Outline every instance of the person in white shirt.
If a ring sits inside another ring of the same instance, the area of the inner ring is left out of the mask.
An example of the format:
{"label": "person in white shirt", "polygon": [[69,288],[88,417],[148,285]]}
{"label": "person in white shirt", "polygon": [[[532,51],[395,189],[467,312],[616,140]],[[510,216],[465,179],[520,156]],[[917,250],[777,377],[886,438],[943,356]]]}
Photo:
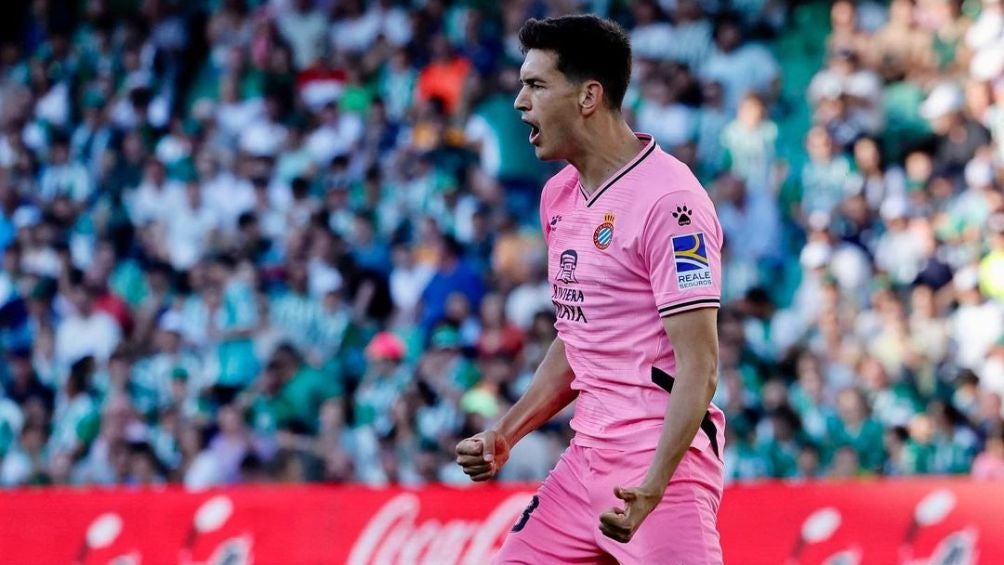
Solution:
{"label": "person in white shirt", "polygon": [[137,188],[126,196],[126,205],[127,211],[134,225],[142,225],[152,222],[163,221],[170,210],[176,206],[181,197],[180,190],[175,183],[168,181],[164,164],[155,159],[150,159],[146,163],[142,182]]}
{"label": "person in white shirt", "polygon": [[668,58],[674,42],[673,29],[658,4],[653,0],[632,2],[632,11],[636,24],[630,35],[633,50],[637,57],[642,58],[661,60]]}
{"label": "person in white shirt", "polygon": [[637,111],[637,122],[639,130],[651,133],[660,145],[668,150],[675,148],[689,141],[694,135],[696,128],[693,111],[678,101],[677,97],[664,77],[656,76],[645,84],[643,102],[641,106]]}
{"label": "person in white shirt", "polygon": [[958,307],[951,317],[950,330],[953,343],[956,363],[963,368],[978,369],[985,362],[988,352],[993,348],[994,344],[1004,336],[1004,310],[997,302],[985,299],[978,288],[979,276],[975,267],[968,266],[959,270],[954,277],[954,286],[957,293]]}
{"label": "person in white shirt", "polygon": [[878,268],[887,273],[894,283],[900,285],[907,285],[913,282],[923,265],[924,259],[922,240],[910,225],[907,202],[900,198],[890,198],[883,203],[880,210],[887,231],[880,236],[875,251],[875,262]]}
{"label": "person in white shirt", "polygon": [[174,268],[182,271],[186,270],[202,258],[203,253],[208,249],[218,227],[218,218],[212,209],[204,202],[199,184],[193,180],[186,183],[184,199],[180,204],[172,208],[163,225],[166,230],[167,249],[170,262]]}
{"label": "person in white shirt", "polygon": [[94,183],[86,167],[78,161],[69,159],[69,147],[68,140],[58,136],[53,142],[50,162],[41,175],[39,186],[41,197],[47,202],[61,196],[66,196],[76,203],[81,204],[88,200],[94,190]]}
{"label": "person in white shirt", "polygon": [[348,154],[361,139],[363,134],[363,121],[357,114],[340,112],[336,103],[332,102],[324,106],[320,114],[320,125],[307,136],[305,143],[305,147],[319,165],[327,165],[336,156]]}
{"label": "person in white shirt", "polygon": [[[685,64],[695,72],[701,72],[704,63],[707,59],[709,51],[712,47],[712,28],[709,18],[705,17],[701,4],[696,0],[676,0],[675,7],[671,10],[673,22],[672,34],[673,40],[667,51],[667,56],[671,59]],[[666,3],[662,2],[663,9],[667,8]]]}
{"label": "person in white shirt", "polygon": [[88,286],[79,280],[69,291],[68,298],[74,311],[58,324],[56,334],[56,357],[61,366],[68,367],[76,361],[88,355],[93,356],[98,363],[102,365],[106,362],[121,340],[121,331],[117,323],[109,314],[94,309],[94,300],[97,295],[97,290]]}
{"label": "person in white shirt", "polygon": [[533,324],[538,312],[554,312],[554,307],[551,301],[551,284],[548,278],[546,261],[532,257],[528,259],[530,263],[530,275],[527,280],[515,287],[506,299],[505,312],[506,317],[518,327],[524,330],[529,330]]}
{"label": "person in white shirt", "polygon": [[303,69],[309,66],[322,52],[324,37],[327,27],[327,21],[323,13],[319,10],[313,9],[311,0],[297,0],[295,8],[279,15],[277,20],[279,30],[285,40],[292,46],[297,69]]}
{"label": "person in white shirt", "polygon": [[397,309],[396,320],[405,325],[414,323],[417,305],[423,291],[435,272],[431,266],[415,262],[413,250],[406,246],[401,245],[395,247],[392,251],[392,262],[394,266],[390,274],[389,282],[391,297]]}
{"label": "person in white shirt", "polygon": [[239,177],[220,165],[215,155],[204,151],[198,155],[197,165],[200,178],[205,179],[202,185],[202,191],[204,195],[206,204],[213,212],[219,222],[219,229],[229,235],[236,233],[239,215],[255,208],[255,189],[250,181]]}
{"label": "person in white shirt", "polygon": [[364,12],[362,3],[358,0],[339,1],[335,20],[330,27],[330,36],[331,44],[339,51],[357,54],[363,53],[373,46],[381,32],[382,23],[380,12],[371,9]]}
{"label": "person in white shirt", "polygon": [[770,282],[761,278],[766,273],[760,269],[769,265],[780,265],[785,256],[779,233],[779,212],[775,201],[769,196],[748,191],[744,181],[735,174],[725,173],[715,183],[720,221],[727,241],[725,267],[727,273],[725,290],[737,297],[743,295],[750,287]]}
{"label": "person in white shirt", "polygon": [[242,100],[239,93],[238,78],[232,75],[228,75],[221,78],[220,83],[220,99],[215,111],[215,119],[217,124],[227,140],[234,140],[239,138],[242,130],[249,124],[263,119],[265,111],[264,102],[260,97],[256,97]]}
{"label": "person in white shirt", "polygon": [[706,81],[712,80],[720,82],[724,87],[726,107],[733,111],[737,109],[739,102],[746,93],[751,91],[763,95],[766,100],[773,100],[779,87],[780,70],[777,61],[766,47],[756,44],[742,44],[741,29],[736,21],[726,19],[721,22],[715,32],[715,45],[710,56],[706,60],[700,72],[702,79]]}

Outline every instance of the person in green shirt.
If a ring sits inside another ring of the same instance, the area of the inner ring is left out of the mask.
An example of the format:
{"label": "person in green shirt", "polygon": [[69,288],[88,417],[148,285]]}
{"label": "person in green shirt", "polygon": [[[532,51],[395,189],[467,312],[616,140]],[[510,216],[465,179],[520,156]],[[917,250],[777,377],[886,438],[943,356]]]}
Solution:
{"label": "person in green shirt", "polygon": [[0,396],[0,461],[1,461],[20,434],[24,420],[24,416],[20,407],[13,401],[3,396]]}
{"label": "person in green shirt", "polygon": [[394,122],[404,121],[407,117],[407,113],[412,106],[414,98],[415,86],[417,82],[417,71],[411,66],[407,49],[403,47],[394,52],[380,71],[377,78],[377,92],[385,103],[388,116]]}
{"label": "person in green shirt", "polygon": [[[744,425],[734,426],[730,425],[725,429],[729,437],[726,441],[725,457],[726,473],[727,480],[732,481],[752,480],[770,476],[769,459],[755,440],[755,428],[751,425]],[[730,422],[735,421],[730,418]]]}
{"label": "person in green shirt", "polygon": [[48,446],[51,452],[69,455],[73,460],[85,454],[97,436],[101,425],[101,419],[98,405],[90,391],[91,382],[96,366],[94,358],[89,355],[75,362],[71,367],[63,393],[57,399],[56,408],[53,417],[53,427]]}
{"label": "person in green shirt", "polygon": [[308,269],[306,261],[290,260],[286,262],[286,285],[271,296],[269,302],[269,320],[272,328],[279,333],[284,341],[289,341],[300,351],[304,352],[308,358],[315,358],[314,347],[318,340],[318,325],[322,315],[322,304],[320,298],[311,294],[308,285]]}
{"label": "person in green shirt", "polygon": [[935,447],[933,443],[933,429],[930,419],[924,414],[919,414],[912,419],[908,427],[908,437],[902,449],[901,456],[901,463],[904,473],[910,475],[928,474],[934,471]]}
{"label": "person in green shirt", "polygon": [[828,131],[820,125],[811,129],[807,135],[806,146],[810,159],[802,168],[800,179],[801,189],[801,211],[804,219],[814,212],[832,213],[845,197],[848,179],[852,171],[850,160],[840,152],[836,142]]}
{"label": "person in green shirt", "polygon": [[980,441],[976,433],[969,424],[965,416],[949,403],[939,399],[928,401],[926,415],[930,420],[932,429],[931,440],[933,447],[933,472],[943,474],[960,474],[969,472],[974,458],[979,451]]}
{"label": "person in green shirt", "polygon": [[871,471],[877,471],[885,459],[885,455],[882,426],[870,416],[863,394],[855,388],[845,388],[838,393],[837,404],[839,419],[830,434],[838,445],[852,447],[857,454],[862,468]]}
{"label": "person in green shirt", "polygon": [[371,426],[379,438],[388,436],[395,424],[391,410],[410,384],[411,375],[403,361],[405,350],[404,343],[396,336],[388,332],[383,332],[376,335],[367,346],[365,353],[368,361],[367,370],[354,394],[354,413],[356,426]]}
{"label": "person in green shirt", "polygon": [[721,144],[725,150],[727,163],[730,170],[745,181],[752,191],[759,194],[772,194],[774,187],[772,172],[776,156],[778,129],[777,125],[767,117],[767,109],[762,97],[752,93],[745,96],[739,106],[737,118],[726,126],[721,136]]}
{"label": "person in green shirt", "polygon": [[798,415],[789,407],[785,405],[770,414],[769,421],[771,425],[772,433],[760,442],[760,451],[766,455],[770,470],[770,475],[777,478],[790,478],[798,475],[798,466],[797,462],[801,448],[801,443],[798,438],[800,434],[800,426]]}
{"label": "person in green shirt", "polygon": [[477,367],[461,353],[462,340],[459,331],[450,325],[442,324],[433,331],[429,343],[429,351],[419,362],[417,370],[420,375],[427,378],[430,382],[444,390],[457,395],[457,398],[476,384],[480,378]]}
{"label": "person in green shirt", "polygon": [[285,404],[282,410],[289,409],[289,421],[297,428],[313,433],[317,431],[321,406],[329,399],[342,397],[342,385],[330,375],[326,375],[306,363],[298,350],[290,344],[284,343],[279,346],[273,354],[272,361],[281,382],[281,388],[277,399]]}
{"label": "person in green shirt", "polygon": [[273,359],[267,365],[256,381],[252,388],[239,395],[239,402],[245,407],[251,429],[256,433],[266,437],[273,437],[278,431],[286,428],[293,419],[294,412],[287,399],[282,394],[281,364]]}
{"label": "person in green shirt", "polygon": [[829,433],[839,422],[836,412],[825,400],[825,384],[817,358],[810,353],[805,353],[798,359],[798,381],[790,387],[789,402],[799,416],[806,439],[814,443],[821,459],[824,464],[829,462],[837,448]]}
{"label": "person in green shirt", "polygon": [[219,373],[216,381],[218,385],[244,387],[252,381],[258,372],[259,361],[255,353],[253,336],[260,326],[258,303],[254,291],[236,272],[234,258],[223,255],[216,258],[211,268],[212,278],[222,291],[220,303],[209,315],[210,327],[210,338],[217,339],[217,355],[219,366]]}

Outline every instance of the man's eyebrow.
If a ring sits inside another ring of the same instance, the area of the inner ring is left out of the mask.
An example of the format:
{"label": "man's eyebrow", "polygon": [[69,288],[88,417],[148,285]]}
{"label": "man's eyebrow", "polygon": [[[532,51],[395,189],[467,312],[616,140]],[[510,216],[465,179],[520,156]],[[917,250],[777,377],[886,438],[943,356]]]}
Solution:
{"label": "man's eyebrow", "polygon": [[525,84],[536,83],[542,83],[546,81],[536,76],[531,75],[529,76],[519,78],[521,82]]}

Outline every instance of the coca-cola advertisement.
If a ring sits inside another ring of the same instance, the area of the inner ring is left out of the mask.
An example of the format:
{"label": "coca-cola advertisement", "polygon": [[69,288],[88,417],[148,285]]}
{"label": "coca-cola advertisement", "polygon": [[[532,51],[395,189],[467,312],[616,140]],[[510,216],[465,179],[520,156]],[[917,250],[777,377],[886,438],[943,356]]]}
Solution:
{"label": "coca-cola advertisement", "polygon": [[[51,489],[9,491],[0,494],[0,561],[6,564],[227,564],[486,565],[531,499],[534,488],[490,485],[461,489],[436,486],[419,489],[316,486],[254,486],[196,492],[173,487],[155,490]],[[726,564],[951,564],[1004,563],[1004,502],[999,485],[946,479],[804,484],[765,483],[727,488],[719,519]]]}

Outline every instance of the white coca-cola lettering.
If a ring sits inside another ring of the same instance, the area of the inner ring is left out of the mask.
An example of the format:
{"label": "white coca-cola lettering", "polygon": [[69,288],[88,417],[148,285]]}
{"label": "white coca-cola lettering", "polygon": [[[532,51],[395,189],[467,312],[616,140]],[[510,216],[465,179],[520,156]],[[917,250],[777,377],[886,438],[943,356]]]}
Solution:
{"label": "white coca-cola lettering", "polygon": [[497,545],[504,537],[529,503],[532,497],[532,493],[523,493],[509,497],[499,505],[485,521],[482,527],[477,530],[470,545],[463,565],[483,565],[488,562],[497,549]]}
{"label": "white coca-cola lettering", "polygon": [[419,498],[415,494],[405,493],[395,497],[382,506],[365,527],[353,546],[348,561],[348,565],[484,565],[493,555],[497,547],[532,496],[527,493],[514,494],[498,505],[485,520],[451,520],[444,523],[436,519],[417,521],[421,505]]}

